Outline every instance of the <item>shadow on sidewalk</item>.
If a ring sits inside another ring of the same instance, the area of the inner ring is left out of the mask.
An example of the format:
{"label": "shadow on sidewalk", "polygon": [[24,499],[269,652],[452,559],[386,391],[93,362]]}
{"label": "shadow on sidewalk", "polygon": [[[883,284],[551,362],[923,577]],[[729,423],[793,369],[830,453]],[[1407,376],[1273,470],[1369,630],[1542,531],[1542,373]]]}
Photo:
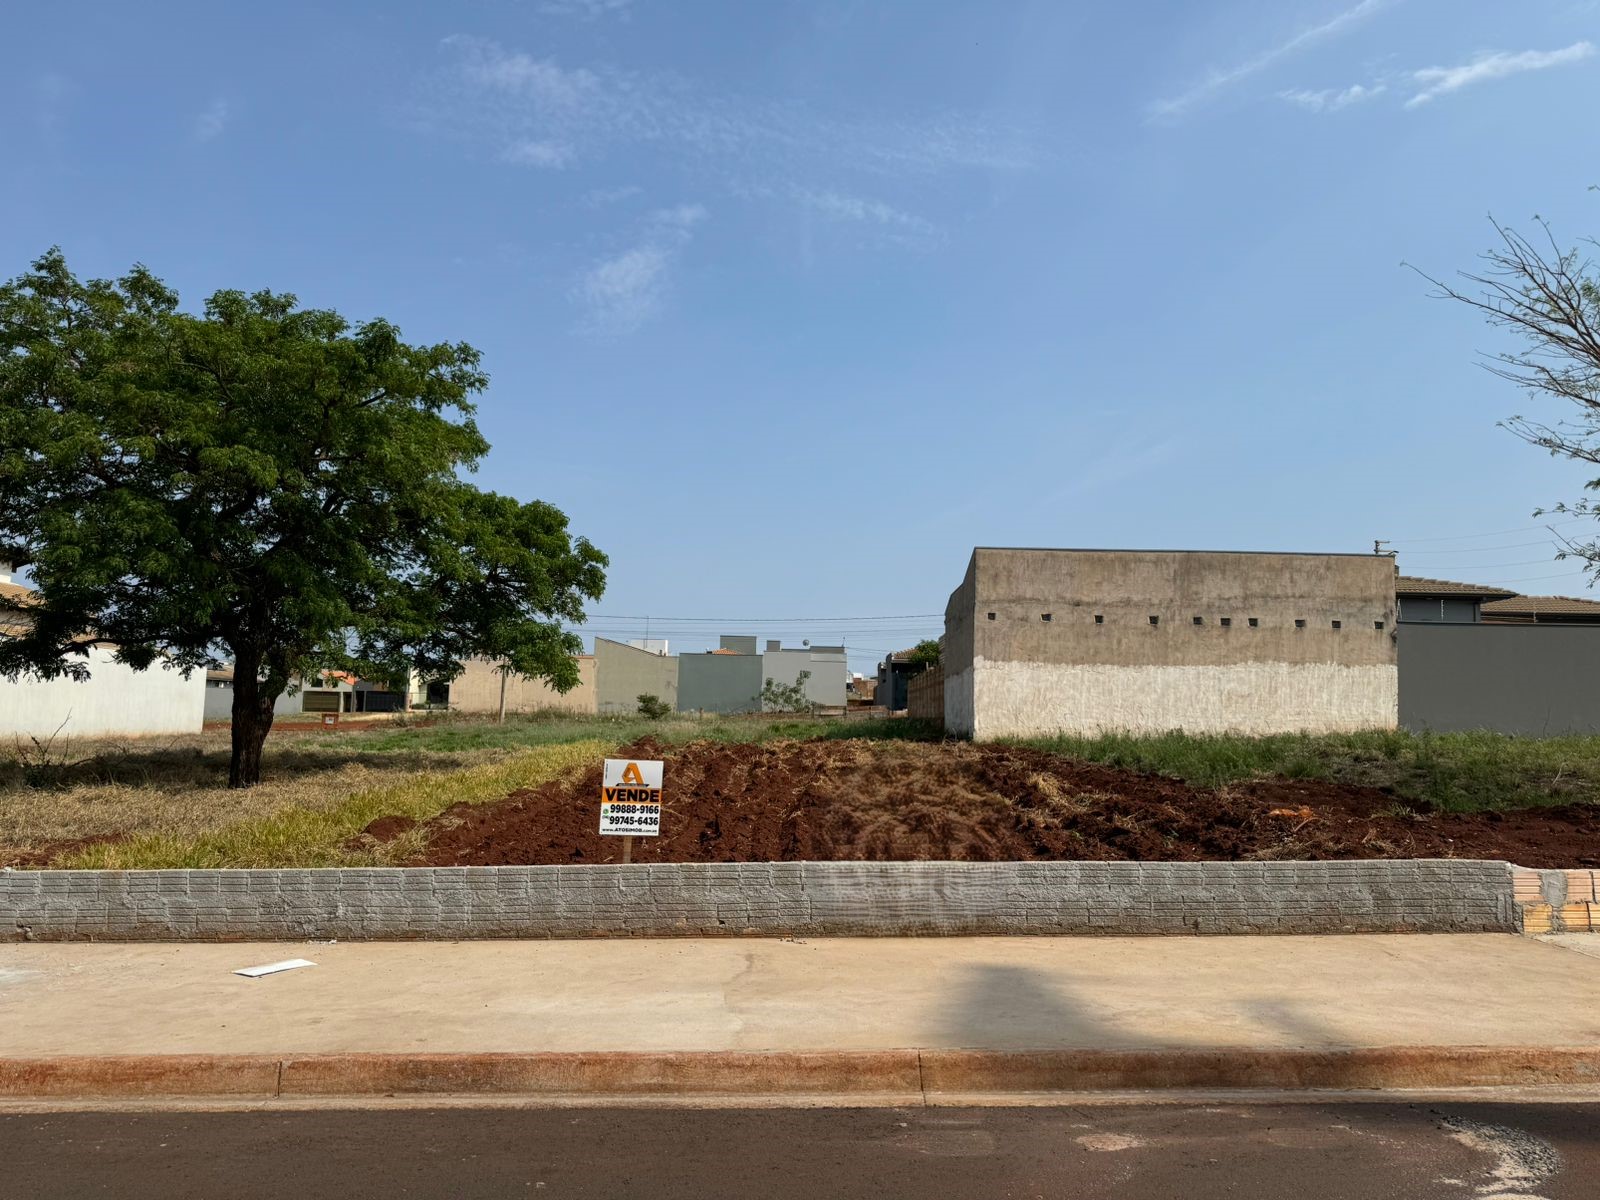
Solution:
{"label": "shadow on sidewalk", "polygon": [[943,1045],[962,1048],[1025,1049],[1129,1045],[1125,1032],[1103,1017],[1090,1012],[1090,1006],[1061,983],[1059,977],[1024,966],[986,962],[965,968],[950,988],[936,1027]]}
{"label": "shadow on sidewalk", "polygon": [[[1176,1034],[1144,1010],[1137,1021],[1122,1019],[1115,1009],[1089,999],[1059,972],[1048,972],[1017,964],[992,962],[970,965],[951,977],[934,1026],[942,1047],[1015,1051],[1128,1050],[1227,1051],[1342,1050],[1352,1047],[1352,1040],[1325,1011],[1296,999],[1256,987],[1212,1004],[1217,1016],[1210,1034]],[[1369,1086],[1357,1065],[1343,1070],[1339,1063],[1323,1061],[1319,1087]],[[1176,970],[1158,1001],[1174,1013],[1174,1027],[1195,1022],[1175,1019],[1185,1015],[1184,979]],[[1228,1086],[1281,1086],[1273,1079],[1236,1081]]]}

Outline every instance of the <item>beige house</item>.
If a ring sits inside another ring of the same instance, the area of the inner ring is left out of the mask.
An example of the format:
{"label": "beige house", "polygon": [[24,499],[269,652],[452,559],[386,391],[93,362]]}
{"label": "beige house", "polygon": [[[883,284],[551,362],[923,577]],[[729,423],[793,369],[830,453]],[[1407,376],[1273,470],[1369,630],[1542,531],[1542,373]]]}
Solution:
{"label": "beige house", "polygon": [[[564,694],[558,692],[542,680],[527,679],[511,673],[504,678],[507,713],[527,713],[552,710],[588,714],[596,713],[596,661],[593,655],[580,655],[575,658],[580,680],[577,686]],[[449,711],[469,713],[499,713],[502,676],[497,664],[486,659],[475,658],[467,661],[461,674],[447,683]]]}
{"label": "beige house", "polygon": [[654,694],[674,709],[678,708],[678,693],[680,658],[655,652],[597,636],[594,640],[595,658],[597,665],[597,712],[604,714],[632,714],[637,711],[639,694]]}

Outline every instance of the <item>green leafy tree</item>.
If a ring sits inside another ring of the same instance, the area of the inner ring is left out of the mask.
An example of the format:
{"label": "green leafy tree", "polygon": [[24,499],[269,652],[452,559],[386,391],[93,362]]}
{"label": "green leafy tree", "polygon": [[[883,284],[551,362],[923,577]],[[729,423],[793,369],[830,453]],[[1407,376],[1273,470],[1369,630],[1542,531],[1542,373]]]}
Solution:
{"label": "green leafy tree", "polygon": [[941,658],[941,648],[939,642],[935,639],[925,639],[917,644],[908,654],[906,661],[917,664],[928,665],[937,665]]}
{"label": "green leafy tree", "polygon": [[800,670],[793,685],[778,684],[773,677],[766,677],[761,694],[762,710],[788,713],[810,712],[812,705],[807,695],[806,684],[812,673],[808,670]]}
{"label": "green leafy tree", "polygon": [[578,636],[564,630],[603,589],[606,558],[584,539],[571,536],[559,509],[478,490],[461,480],[489,448],[472,419],[471,397],[487,386],[477,351],[463,343],[410,346],[385,320],[353,325],[333,311],[300,308],[292,295],[219,291],[198,315],[179,311],[177,295],[142,266],[115,281],[75,279],[58,250],[0,289],[0,557],[28,570],[38,594],[18,636],[0,639],[0,676],[85,677],[90,646],[112,645],[117,659],[139,669],[159,663],[183,670],[234,663],[230,785],[258,783],[274,702],[297,677],[336,668],[398,683],[414,670],[431,679],[453,679],[469,656],[482,655],[564,692],[577,684]]}

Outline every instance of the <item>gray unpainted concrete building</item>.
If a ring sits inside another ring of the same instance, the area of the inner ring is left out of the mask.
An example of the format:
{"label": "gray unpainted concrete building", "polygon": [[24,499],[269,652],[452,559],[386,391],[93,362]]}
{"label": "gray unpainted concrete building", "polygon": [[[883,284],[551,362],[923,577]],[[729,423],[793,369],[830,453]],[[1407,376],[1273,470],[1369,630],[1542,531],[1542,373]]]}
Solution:
{"label": "gray unpainted concrete building", "polygon": [[805,682],[806,700],[813,705],[842,707],[846,704],[847,664],[845,646],[814,646],[784,649],[778,640],[768,640],[764,651],[758,649],[758,638],[744,635],[721,636],[718,651],[680,656],[678,707],[683,712],[742,713],[763,711],[761,694],[767,678],[785,686],[794,685],[802,672],[810,672]]}
{"label": "gray unpainted concrete building", "polygon": [[1058,732],[1331,732],[1395,728],[1398,711],[1394,562],[1385,555],[979,548],[947,606],[943,654],[946,726],[950,731],[985,738]]}
{"label": "gray unpainted concrete building", "polygon": [[662,655],[597,636],[594,641],[596,711],[601,714],[632,713],[637,711],[639,694],[651,694],[676,709],[678,703],[679,659],[675,656]]}
{"label": "gray unpainted concrete building", "polygon": [[738,713],[756,712],[761,710],[762,659],[759,655],[733,650],[724,645],[720,651],[680,655],[678,707],[682,712]]}
{"label": "gray unpainted concrete building", "polygon": [[806,699],[812,704],[823,707],[845,707],[848,676],[846,650],[844,646],[816,646],[784,649],[778,641],[768,641],[762,657],[762,680],[771,679],[780,685],[790,686],[795,684],[801,672],[810,672],[805,684]]}

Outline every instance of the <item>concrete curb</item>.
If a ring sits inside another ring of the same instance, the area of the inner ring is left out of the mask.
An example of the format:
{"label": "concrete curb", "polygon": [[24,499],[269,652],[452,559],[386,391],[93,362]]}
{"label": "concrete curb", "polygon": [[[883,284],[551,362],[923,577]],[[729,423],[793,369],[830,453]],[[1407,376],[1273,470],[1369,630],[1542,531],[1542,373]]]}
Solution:
{"label": "concrete curb", "polygon": [[494,1053],[435,1054],[79,1056],[0,1059],[0,1098],[16,1100],[187,1097],[229,1098],[428,1096],[616,1097],[809,1096],[854,1097],[1013,1096],[1024,1093],[1160,1090],[1375,1090],[1600,1084],[1600,1047],[1442,1047],[1270,1048],[1003,1051],[914,1049],[828,1052]]}
{"label": "concrete curb", "polygon": [[1516,932],[1522,924],[1509,863],[1466,859],[1308,862],[828,862],[433,868],[0,872],[0,941],[248,941],[720,936],[907,936],[1041,934],[1275,934]]}

